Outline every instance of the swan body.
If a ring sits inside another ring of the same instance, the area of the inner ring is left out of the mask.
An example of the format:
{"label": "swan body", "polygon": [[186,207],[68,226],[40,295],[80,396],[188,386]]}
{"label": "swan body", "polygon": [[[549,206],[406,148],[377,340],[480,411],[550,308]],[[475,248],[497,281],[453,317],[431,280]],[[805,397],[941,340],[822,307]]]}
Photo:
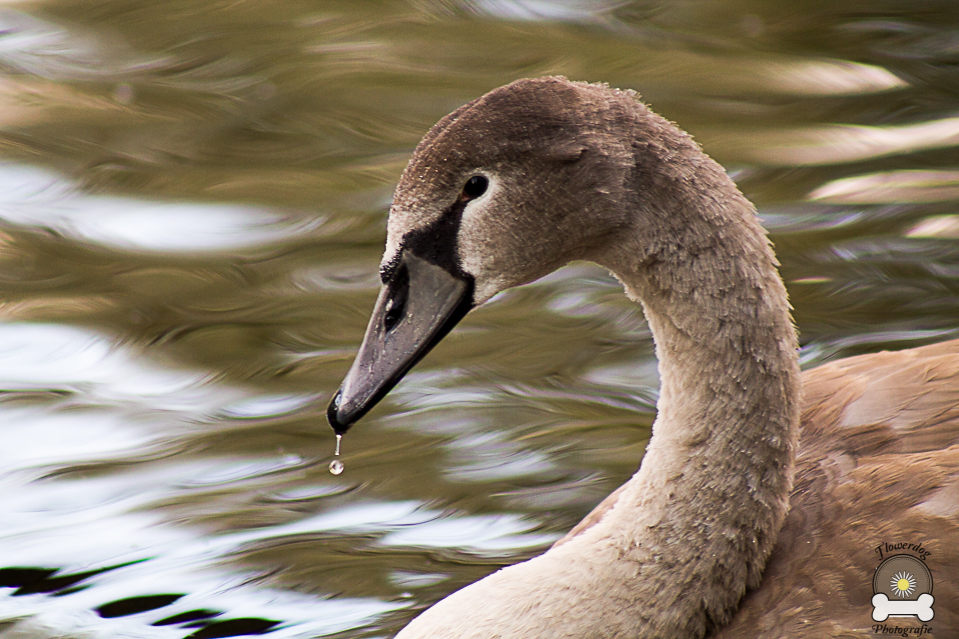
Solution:
{"label": "swan body", "polygon": [[406,626],[399,638],[538,638],[871,637],[871,599],[880,543],[921,542],[935,578],[935,617],[925,635],[948,638],[959,624],[959,342],[854,358],[799,374],[796,334],[774,254],[751,204],[687,134],[646,108],[632,92],[552,77],[516,81],[467,104],[440,121],[419,144],[395,191],[381,271],[384,284],[359,353],[327,413],[335,430],[345,432],[472,308],[504,289],[535,280],[572,260],[592,260],[618,276],[628,296],[641,303],[654,337],[662,387],[653,434],[638,472],[544,555],[499,571],[447,597]]}

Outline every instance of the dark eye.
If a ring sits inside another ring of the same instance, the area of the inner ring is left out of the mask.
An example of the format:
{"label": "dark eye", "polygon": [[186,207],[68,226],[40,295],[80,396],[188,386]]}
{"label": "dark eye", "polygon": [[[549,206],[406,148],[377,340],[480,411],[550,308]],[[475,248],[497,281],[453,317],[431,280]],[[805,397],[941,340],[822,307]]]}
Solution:
{"label": "dark eye", "polygon": [[463,193],[467,198],[472,199],[479,197],[487,190],[489,182],[487,178],[480,175],[470,177],[464,186]]}

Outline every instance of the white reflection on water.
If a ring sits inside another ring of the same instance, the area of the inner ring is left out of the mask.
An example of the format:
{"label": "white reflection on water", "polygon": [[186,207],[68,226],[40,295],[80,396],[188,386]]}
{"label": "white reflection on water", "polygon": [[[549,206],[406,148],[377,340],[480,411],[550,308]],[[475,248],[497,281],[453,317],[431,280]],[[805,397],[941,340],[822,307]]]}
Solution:
{"label": "white reflection on water", "polygon": [[883,67],[843,60],[795,60],[780,62],[775,61],[752,63],[751,67],[758,71],[757,81],[767,88],[789,94],[813,96],[870,94],[902,89],[910,85],[906,82]]}
{"label": "white reflection on water", "polygon": [[[102,23],[95,31],[85,30],[76,24],[64,25],[10,9],[0,9],[0,65],[17,73],[58,82],[27,85],[37,93],[68,106],[94,105],[110,108],[110,103],[71,89],[66,82],[117,82],[113,97],[119,105],[129,103],[133,98],[133,88],[127,81],[148,82],[155,85],[212,93],[224,93],[261,84],[262,79],[240,73],[236,60],[224,59],[211,61],[201,72],[170,73],[182,59],[171,53],[144,53],[136,51],[118,34]],[[22,100],[11,94],[11,102],[33,112],[41,112],[50,105],[41,100]],[[3,123],[9,123],[8,113],[4,113]]]}
{"label": "white reflection on water", "polygon": [[908,230],[905,234],[906,237],[915,238],[938,238],[959,239],[959,215],[952,214],[948,215],[938,215],[925,218]]}
{"label": "white reflection on water", "polygon": [[548,545],[561,535],[532,533],[541,523],[529,518],[511,514],[479,515],[449,515],[425,508],[423,503],[412,501],[401,502],[378,502],[346,506],[320,515],[284,525],[223,535],[209,541],[208,546],[222,548],[224,555],[243,545],[255,543],[268,545],[286,537],[328,532],[382,535],[377,544],[384,546],[403,546],[412,548],[439,547],[454,549],[468,553],[482,553],[511,551]]}
{"label": "white reflection on water", "polygon": [[959,199],[959,171],[951,170],[899,170],[895,171],[878,172],[844,178],[829,182],[810,193],[809,199],[833,203],[854,204],[871,204],[913,202],[935,202]]}
{"label": "white reflection on water", "polygon": [[456,517],[437,519],[414,526],[404,527],[388,534],[380,540],[380,544],[386,546],[429,547],[453,548],[486,552],[512,551],[516,549],[545,546],[557,540],[562,535],[530,533],[539,525],[527,519],[509,514]]}
{"label": "white reflection on water", "polygon": [[602,14],[628,3],[621,0],[474,0],[465,4],[468,8],[501,19],[535,21],[543,20],[576,22],[593,20]]}
{"label": "white reflection on water", "polygon": [[392,583],[402,587],[419,588],[439,583],[448,579],[448,575],[437,573],[414,573],[397,570],[390,573],[389,578]]}
{"label": "white reflection on water", "polygon": [[[681,77],[685,86],[692,79],[697,90],[711,96],[727,96],[738,100],[751,95],[823,96],[848,96],[881,93],[903,89],[909,84],[883,67],[837,59],[813,59],[794,56],[777,55],[758,58],[705,54],[673,46],[654,48],[644,43],[645,48],[637,50],[636,62],[644,65],[643,80],[671,84]],[[750,139],[750,149],[761,145]]]}
{"label": "white reflection on water", "polygon": [[376,616],[405,607],[408,603],[351,598],[326,599],[251,585],[258,575],[230,568],[232,558],[246,549],[271,547],[318,533],[377,534],[381,546],[444,547],[475,554],[488,555],[547,545],[559,536],[530,533],[540,524],[513,514],[447,517],[416,502],[382,502],[347,506],[285,525],[212,536],[198,535],[188,527],[164,525],[159,516],[145,511],[155,501],[184,487],[186,478],[202,473],[204,462],[143,469],[110,478],[33,482],[14,487],[7,479],[0,494],[0,507],[17,525],[4,531],[4,543],[0,545],[0,565],[57,565],[76,570],[138,561],[87,580],[88,589],[62,596],[34,595],[12,599],[0,596],[0,618],[29,610],[38,617],[31,622],[61,631],[68,628],[96,629],[98,636],[114,636],[104,627],[129,627],[130,620],[103,620],[89,612],[109,601],[134,596],[182,592],[185,596],[173,605],[136,615],[144,624],[194,608],[210,608],[283,621],[288,625],[270,636],[297,637],[333,633],[371,622]]}
{"label": "white reflection on water", "polygon": [[[214,478],[218,469],[216,460],[146,467],[115,476],[92,479],[64,479],[23,482],[8,474],[0,482],[0,511],[5,513],[0,552],[0,566],[56,566],[71,571],[105,567],[127,562],[140,562],[101,574],[84,582],[89,588],[66,595],[0,596],[0,619],[34,616],[24,623],[43,636],[62,636],[71,632],[93,632],[96,637],[129,636],[183,636],[183,629],[154,630],[147,624],[180,612],[200,608],[223,610],[227,616],[260,617],[284,622],[284,627],[270,633],[277,637],[306,637],[329,634],[371,623],[383,613],[405,607],[407,603],[344,597],[326,600],[314,596],[254,585],[261,575],[232,567],[234,554],[250,544],[265,543],[291,535],[330,530],[369,530],[384,522],[396,527],[436,514],[423,514],[412,520],[401,516],[416,509],[404,504],[356,509],[278,527],[212,537],[203,536],[187,526],[165,525],[160,514],[149,511],[154,503],[184,490],[197,497],[193,477]],[[130,617],[103,620],[92,610],[118,598],[166,593],[185,594],[177,603]],[[247,480],[284,465],[282,460],[256,464],[247,461]],[[220,474],[220,478],[232,486],[238,477]]]}
{"label": "white reflection on water", "polygon": [[129,454],[145,453],[154,442],[154,436],[135,425],[127,423],[122,416],[108,415],[98,412],[79,414],[49,414],[41,410],[20,408],[0,410],[4,424],[0,449],[0,469],[8,470],[14,467],[75,463],[96,459],[102,460]]}
{"label": "white reflection on water", "polygon": [[[494,387],[468,386],[463,382],[469,373],[453,368],[441,370],[414,370],[406,375],[403,380],[392,392],[391,396],[394,402],[403,407],[406,412],[413,412],[447,406],[490,405],[500,392]],[[436,431],[448,434],[466,434],[477,425],[460,423],[453,419],[435,424]]]}
{"label": "white reflection on water", "polygon": [[277,416],[294,413],[306,407],[317,398],[311,395],[278,395],[246,397],[230,403],[224,406],[221,411],[222,415],[236,419],[255,419],[270,416]]}
{"label": "white reflection on water", "polygon": [[[46,637],[86,634],[92,636],[183,637],[183,628],[149,626],[155,621],[196,608],[224,610],[223,618],[254,617],[284,622],[269,634],[275,637],[315,637],[372,624],[383,614],[407,607],[410,602],[338,596],[329,599],[270,587],[262,573],[238,565],[250,552],[308,540],[322,548],[323,536],[373,536],[369,544],[392,547],[445,548],[479,556],[505,555],[548,544],[558,536],[535,533],[541,522],[514,514],[456,515],[428,508],[422,501],[347,503],[283,523],[210,534],[187,521],[171,522],[170,504],[213,504],[225,492],[256,494],[267,501],[311,501],[314,509],[324,508],[323,498],[346,492],[349,485],[330,479],[323,485],[303,489],[301,472],[315,463],[293,454],[246,456],[235,453],[208,456],[156,455],[193,433],[242,428],[249,419],[281,417],[298,411],[314,398],[294,395],[257,396],[193,372],[170,369],[92,331],[54,324],[0,323],[0,421],[5,425],[0,434],[0,513],[0,566],[56,567],[64,574],[136,562],[89,578],[76,593],[11,596],[10,589],[0,593],[0,620],[18,619],[16,631]],[[116,619],[102,618],[94,610],[117,599],[170,593],[184,595],[178,602]],[[126,464],[86,476],[64,471],[121,459]],[[407,588],[444,580],[443,575],[407,579]]]}
{"label": "white reflection on water", "polygon": [[792,129],[752,130],[738,141],[731,141],[734,145],[739,146],[744,158],[766,164],[793,166],[811,166],[849,163],[876,158],[919,151],[952,147],[959,144],[959,116],[917,123],[882,126],[865,126],[836,124]]}
{"label": "white reflection on water", "polygon": [[220,251],[269,243],[297,235],[321,223],[321,216],[306,222],[291,221],[281,214],[253,207],[189,202],[180,203],[148,201],[141,199],[83,194],[57,174],[43,169],[11,164],[0,164],[0,221],[10,224],[53,229],[66,235],[112,247],[152,251]]}
{"label": "white reflection on water", "polygon": [[[49,79],[76,79],[84,76],[88,79],[121,72],[124,68],[116,66],[115,59],[124,46],[116,41],[109,46],[101,38],[85,37],[77,32],[72,32],[24,13],[3,8],[0,12],[0,64],[18,72]],[[128,70],[133,70],[134,65],[130,62]]]}
{"label": "white reflection on water", "polygon": [[660,378],[656,360],[648,359],[642,361],[596,367],[586,373],[583,378],[601,388],[619,388],[627,392],[632,392],[646,400],[652,409],[659,397]]}
{"label": "white reflection on water", "polygon": [[[250,576],[217,577],[209,573],[199,578],[187,567],[179,566],[164,572],[156,569],[157,561],[115,570],[107,576],[91,580],[95,587],[64,596],[35,595],[14,597],[0,597],[0,618],[19,620],[5,627],[5,636],[31,637],[148,638],[156,637],[181,639],[190,631],[178,626],[151,626],[152,622],[192,610],[208,608],[234,612],[222,618],[255,617],[282,622],[268,634],[278,639],[303,639],[334,634],[372,623],[385,613],[404,608],[407,604],[360,598],[323,599],[288,591],[253,587],[244,583]],[[116,618],[101,618],[93,609],[106,601],[160,593],[182,593],[185,586],[190,591],[176,602],[158,609]]]}
{"label": "white reflection on water", "polygon": [[[16,628],[45,638],[87,631],[94,636],[183,637],[182,628],[151,629],[151,622],[195,608],[222,610],[229,616],[258,617],[285,622],[271,637],[307,637],[330,634],[370,623],[383,613],[402,608],[407,604],[360,598],[321,599],[314,596],[253,585],[259,575],[230,568],[230,554],[252,537],[222,537],[216,544],[186,528],[163,525],[158,515],[142,512],[152,501],[170,492],[177,481],[198,469],[186,464],[125,474],[120,481],[116,478],[46,481],[12,486],[7,478],[0,493],[0,506],[7,520],[0,549],[0,565],[59,566],[71,570],[98,568],[126,562],[140,562],[100,574],[84,582],[89,588],[65,595],[0,596],[0,620],[31,616]],[[115,619],[104,619],[92,611],[108,602],[129,597],[167,593],[184,595],[178,602],[155,610]],[[260,531],[260,538],[271,536],[268,531]]]}
{"label": "white reflection on water", "polygon": [[548,472],[557,469],[557,465],[544,452],[527,449],[510,439],[506,433],[502,431],[470,434],[453,439],[445,445],[451,452],[452,464],[444,472],[449,480],[467,483],[497,481],[535,475],[544,475]]}
{"label": "white reflection on water", "polygon": [[[143,358],[135,351],[122,348],[96,332],[58,324],[13,323],[0,323],[0,379],[6,392],[48,392],[51,396],[42,398],[60,406],[60,412],[52,412],[49,404],[41,407],[47,418],[72,424],[70,429],[88,420],[125,420],[122,430],[136,430],[167,415],[164,429],[169,430],[171,422],[194,420],[204,417],[249,395],[244,391],[224,385],[211,386],[209,376],[200,373],[166,368]],[[124,414],[123,408],[132,409],[139,414],[135,419]],[[109,445],[109,439],[91,438],[91,442]],[[1,405],[0,411],[25,410]],[[90,407],[87,412],[76,410],[80,406]]]}

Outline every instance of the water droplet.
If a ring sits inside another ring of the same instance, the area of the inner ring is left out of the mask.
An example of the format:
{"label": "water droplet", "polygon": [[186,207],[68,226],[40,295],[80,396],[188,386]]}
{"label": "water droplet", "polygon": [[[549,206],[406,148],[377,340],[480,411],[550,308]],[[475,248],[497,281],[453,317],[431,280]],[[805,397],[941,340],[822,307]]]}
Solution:
{"label": "water droplet", "polygon": [[339,475],[344,471],[345,467],[344,463],[338,458],[340,455],[340,450],[342,435],[338,433],[336,436],[336,442],[334,456],[335,456],[334,460],[330,462],[329,469],[332,475]]}

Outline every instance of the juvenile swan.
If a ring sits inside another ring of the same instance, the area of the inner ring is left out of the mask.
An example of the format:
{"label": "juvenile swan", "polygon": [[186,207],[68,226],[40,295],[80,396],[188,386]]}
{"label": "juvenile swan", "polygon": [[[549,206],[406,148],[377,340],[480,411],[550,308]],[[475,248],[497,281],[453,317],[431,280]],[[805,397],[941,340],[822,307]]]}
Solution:
{"label": "juvenile swan", "polygon": [[[518,81],[490,92],[442,119],[419,144],[396,189],[381,268],[382,288],[361,348],[327,414],[335,430],[345,432],[471,309],[507,288],[530,282],[573,260],[592,260],[618,276],[628,296],[641,303],[655,340],[662,388],[652,437],[638,472],[547,553],[491,575],[449,596],[412,621],[399,638],[696,638],[873,637],[873,576],[881,559],[897,552],[923,556],[933,575],[934,617],[923,636],[946,638],[959,635],[959,342],[852,358],[801,375],[797,365],[797,339],[773,251],[749,201],[688,135],[641,104],[633,92],[548,77]],[[920,627],[917,617],[888,619],[887,626]],[[898,543],[914,544],[913,549],[888,550]]]}

